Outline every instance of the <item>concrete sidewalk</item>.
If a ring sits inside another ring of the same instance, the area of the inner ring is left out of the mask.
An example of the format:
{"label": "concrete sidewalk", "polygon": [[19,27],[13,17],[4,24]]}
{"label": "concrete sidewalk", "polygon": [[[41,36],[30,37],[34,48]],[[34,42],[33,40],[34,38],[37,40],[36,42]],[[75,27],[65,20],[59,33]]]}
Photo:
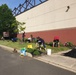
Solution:
{"label": "concrete sidewalk", "polygon": [[47,55],[40,56],[35,58],[36,59],[50,64],[54,65],[58,67],[63,68],[65,69],[76,73],[76,59],[74,58],[62,56],[61,54],[53,54],[49,56]]}

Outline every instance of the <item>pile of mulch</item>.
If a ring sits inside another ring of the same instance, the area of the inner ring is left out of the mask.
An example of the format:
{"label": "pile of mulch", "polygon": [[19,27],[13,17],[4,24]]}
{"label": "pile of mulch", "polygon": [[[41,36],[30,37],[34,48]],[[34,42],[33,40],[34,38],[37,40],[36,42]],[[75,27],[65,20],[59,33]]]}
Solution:
{"label": "pile of mulch", "polygon": [[76,47],[74,48],[70,51],[66,53],[62,54],[65,56],[72,57],[72,58],[76,58]]}

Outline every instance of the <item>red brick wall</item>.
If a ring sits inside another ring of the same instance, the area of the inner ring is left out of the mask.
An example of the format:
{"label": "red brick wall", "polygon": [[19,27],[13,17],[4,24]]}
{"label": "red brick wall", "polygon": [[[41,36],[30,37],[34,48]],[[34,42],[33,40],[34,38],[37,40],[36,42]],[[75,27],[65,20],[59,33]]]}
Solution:
{"label": "red brick wall", "polygon": [[[67,42],[71,42],[76,45],[76,28],[67,28],[65,29],[52,30],[44,31],[36,32],[32,32],[26,33],[26,38],[30,37],[31,34],[35,37],[39,36],[45,40],[47,42],[52,42],[54,38],[54,36],[59,36],[61,42],[63,43]],[[18,37],[21,38],[21,34],[19,34]]]}

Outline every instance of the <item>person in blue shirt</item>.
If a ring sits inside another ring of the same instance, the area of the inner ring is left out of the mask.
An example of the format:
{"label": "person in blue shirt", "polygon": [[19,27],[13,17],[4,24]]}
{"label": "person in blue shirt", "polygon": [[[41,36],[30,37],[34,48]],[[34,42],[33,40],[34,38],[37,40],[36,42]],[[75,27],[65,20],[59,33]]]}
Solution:
{"label": "person in blue shirt", "polygon": [[17,42],[17,38],[15,37],[11,39],[12,41],[13,42]]}
{"label": "person in blue shirt", "polygon": [[37,38],[36,45],[38,45],[41,51],[41,47],[44,47],[42,48],[46,49],[45,42],[42,38],[38,37]]}

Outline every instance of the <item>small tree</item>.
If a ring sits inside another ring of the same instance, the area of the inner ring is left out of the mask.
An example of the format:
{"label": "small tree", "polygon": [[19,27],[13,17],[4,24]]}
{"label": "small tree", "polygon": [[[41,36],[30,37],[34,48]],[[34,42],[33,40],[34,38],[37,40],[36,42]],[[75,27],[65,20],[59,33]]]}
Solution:
{"label": "small tree", "polygon": [[12,23],[12,27],[14,31],[12,32],[17,33],[18,33],[25,30],[26,27],[23,25],[26,23],[22,22],[22,23],[16,20],[14,20],[16,21]]}
{"label": "small tree", "polygon": [[13,16],[11,8],[10,10],[6,4],[2,4],[4,5],[0,6],[0,34],[1,36],[3,32],[9,32],[11,34],[17,33],[25,30],[26,27],[24,25],[25,23],[24,22],[22,23],[16,20],[15,16]]}

